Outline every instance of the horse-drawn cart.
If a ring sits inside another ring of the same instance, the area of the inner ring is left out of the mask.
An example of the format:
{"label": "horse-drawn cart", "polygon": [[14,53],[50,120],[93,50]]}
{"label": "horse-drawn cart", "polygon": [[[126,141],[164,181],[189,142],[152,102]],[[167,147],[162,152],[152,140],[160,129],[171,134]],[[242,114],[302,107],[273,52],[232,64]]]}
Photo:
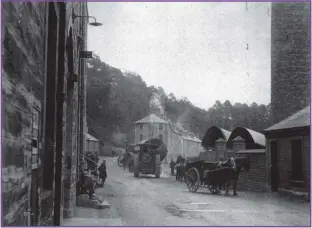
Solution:
{"label": "horse-drawn cart", "polygon": [[221,187],[224,186],[226,187],[226,195],[228,195],[229,186],[231,181],[233,181],[233,189],[234,195],[237,195],[236,190],[236,186],[239,174],[242,168],[248,172],[249,172],[250,168],[249,158],[239,158],[233,159],[229,159],[220,165],[218,162],[209,162],[202,160],[192,161],[187,163],[185,171],[186,178],[186,184],[190,192],[196,192],[200,186],[209,189],[211,193],[215,194],[220,193]]}
{"label": "horse-drawn cart", "polygon": [[191,161],[186,164],[186,168],[185,173],[186,171],[186,176],[185,181],[186,179],[186,184],[190,192],[196,192],[200,186],[201,187],[208,188],[212,193],[216,193],[218,191],[212,186],[206,186],[204,183],[205,179],[205,175],[204,175],[206,170],[212,170],[217,168],[218,164],[217,162],[209,162],[202,160],[194,160],[196,161]]}

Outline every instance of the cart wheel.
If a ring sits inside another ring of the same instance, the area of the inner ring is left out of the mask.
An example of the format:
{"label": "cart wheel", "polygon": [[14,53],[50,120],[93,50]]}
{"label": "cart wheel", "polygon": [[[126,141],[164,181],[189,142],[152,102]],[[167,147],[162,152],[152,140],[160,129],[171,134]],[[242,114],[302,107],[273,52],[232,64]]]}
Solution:
{"label": "cart wheel", "polygon": [[193,168],[190,168],[186,175],[186,183],[188,188],[190,192],[196,192],[198,190],[200,181],[200,176],[198,171],[195,167],[191,167]]}
{"label": "cart wheel", "polygon": [[118,165],[119,167],[123,167],[122,158],[123,157],[118,157]]}

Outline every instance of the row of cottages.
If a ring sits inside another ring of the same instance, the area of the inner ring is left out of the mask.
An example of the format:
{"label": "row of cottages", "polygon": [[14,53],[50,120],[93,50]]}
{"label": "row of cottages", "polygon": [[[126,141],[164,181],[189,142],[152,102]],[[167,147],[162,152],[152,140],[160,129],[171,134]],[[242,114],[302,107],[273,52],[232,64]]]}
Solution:
{"label": "row of cottages", "polygon": [[231,132],[213,125],[207,131],[202,141],[202,145],[206,150],[205,154],[201,154],[201,158],[210,161],[217,161],[221,159],[226,159],[235,156],[248,157],[251,163],[251,169],[249,173],[243,172],[241,173],[238,185],[238,189],[242,190],[263,191],[268,191],[268,179],[267,164],[265,135],[247,128],[241,127],[237,127]]}
{"label": "row of cottages", "polygon": [[201,145],[201,140],[197,138],[193,137],[186,136],[174,129],[172,125],[168,122],[164,120],[153,114],[152,114],[136,122],[135,123],[135,144],[139,143],[138,142],[152,138],[158,138],[162,140],[166,146],[168,151],[167,159],[176,159],[180,155],[186,157],[193,156],[197,156],[203,151],[203,147]]}
{"label": "row of cottages", "polygon": [[72,217],[76,199],[76,183],[79,177],[80,156],[83,152],[86,117],[85,93],[86,77],[86,61],[78,56],[80,52],[86,49],[87,37],[87,18],[73,18],[73,13],[80,15],[88,15],[87,2],[4,2],[2,6],[3,17],[2,44],[2,56],[3,60],[2,73],[3,122],[2,137],[2,224],[6,226],[44,226],[51,225],[58,226],[62,224],[63,217]]}

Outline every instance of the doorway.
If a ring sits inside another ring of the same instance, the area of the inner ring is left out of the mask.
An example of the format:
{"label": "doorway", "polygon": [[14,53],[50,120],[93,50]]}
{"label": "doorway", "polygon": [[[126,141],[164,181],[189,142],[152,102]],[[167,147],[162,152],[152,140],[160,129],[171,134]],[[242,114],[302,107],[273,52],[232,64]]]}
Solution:
{"label": "doorway", "polygon": [[271,163],[271,190],[274,192],[278,191],[278,180],[279,182],[278,173],[278,141],[272,141],[270,144]]}

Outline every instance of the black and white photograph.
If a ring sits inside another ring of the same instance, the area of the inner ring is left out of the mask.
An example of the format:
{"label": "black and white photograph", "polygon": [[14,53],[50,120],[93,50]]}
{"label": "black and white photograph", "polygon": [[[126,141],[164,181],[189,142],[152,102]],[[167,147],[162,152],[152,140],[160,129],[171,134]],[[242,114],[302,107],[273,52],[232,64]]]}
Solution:
{"label": "black and white photograph", "polygon": [[87,227],[140,226],[201,226],[205,227],[232,226],[282,226],[311,227],[310,105],[311,99],[311,1],[259,2],[202,1],[192,2],[146,2],[28,1],[6,1],[1,2],[2,28],[1,138],[2,142],[1,156],[2,226],[83,226]]}

